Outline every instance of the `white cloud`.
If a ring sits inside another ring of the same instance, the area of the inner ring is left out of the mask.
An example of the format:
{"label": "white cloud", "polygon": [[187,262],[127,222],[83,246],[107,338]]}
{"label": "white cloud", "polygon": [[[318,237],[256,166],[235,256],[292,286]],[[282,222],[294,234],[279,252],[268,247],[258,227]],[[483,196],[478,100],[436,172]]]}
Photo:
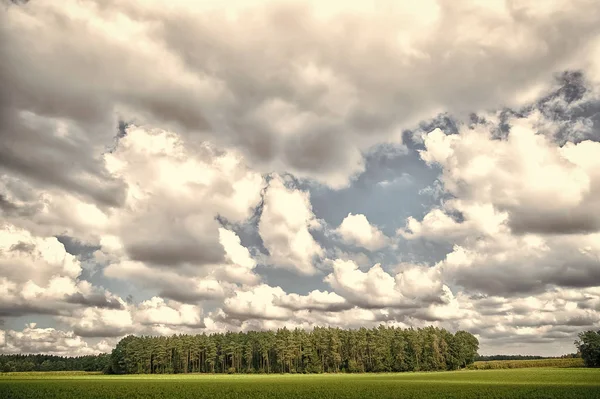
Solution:
{"label": "white cloud", "polygon": [[[195,269],[190,270],[179,268],[181,269],[172,270],[149,267],[140,262],[125,261],[117,263],[113,263],[104,269],[104,273],[107,277],[129,281],[135,281],[148,287],[158,289],[161,295],[167,297],[186,302],[195,302],[207,299],[222,299],[235,289],[236,285],[227,281],[217,279],[208,267],[201,273]],[[216,270],[222,278],[226,274],[222,272],[225,266],[216,266]]]}
{"label": "white cloud", "polygon": [[598,160],[594,154],[600,153],[600,146],[597,142],[586,141],[558,146],[545,135],[537,132],[542,116],[534,113],[528,118],[512,118],[509,122],[512,127],[506,140],[496,140],[491,137],[489,125],[481,124],[472,129],[462,128],[458,135],[445,136],[439,129],[427,134],[424,141],[426,149],[420,155],[426,162],[439,164],[443,169],[441,180],[445,189],[453,198],[444,202],[441,208],[433,209],[420,221],[411,217],[400,234],[409,239],[420,238],[454,243],[454,250],[437,266],[447,278],[468,289],[496,294],[539,291],[549,286],[590,287],[600,284],[598,264],[600,253],[600,219],[595,215],[600,214]]}
{"label": "white cloud", "polygon": [[323,255],[323,250],[310,233],[310,228],[318,227],[318,222],[313,214],[308,192],[287,188],[281,177],[274,175],[264,196],[264,204],[261,217],[258,226],[259,233],[270,255],[269,260],[275,267],[285,267],[304,275],[313,274],[317,271],[312,263],[314,257]]}
{"label": "white cloud", "polygon": [[120,140],[117,150],[105,156],[109,170],[124,180],[129,188],[124,207],[111,215],[109,226],[100,237],[101,250],[96,253],[97,260],[110,264],[104,271],[105,276],[127,280],[134,279],[159,289],[161,295],[184,301],[195,301],[208,298],[221,298],[233,287],[232,283],[256,284],[260,279],[254,272],[256,263],[235,233],[219,226],[216,217],[221,216],[232,222],[242,222],[251,215],[252,208],[258,204],[263,183],[261,175],[248,169],[238,153],[218,150],[206,143],[184,143],[179,135],[158,129],[132,127],[127,130],[127,136]]}
{"label": "white cloud", "polygon": [[356,245],[361,246],[371,251],[374,251],[382,248],[390,243],[389,239],[375,226],[371,225],[365,215],[357,214],[356,215],[349,213],[343,220],[337,230],[344,240]]}
{"label": "white cloud", "polygon": [[54,237],[45,238],[32,236],[29,232],[8,224],[3,224],[0,233],[0,252],[2,257],[0,261],[0,273],[5,277],[22,282],[31,281],[42,284],[55,276],[61,276],[73,279],[81,273],[81,266],[76,258],[66,252],[64,246]]}
{"label": "white cloud", "polygon": [[58,314],[68,312],[82,306],[93,306],[111,308],[117,308],[121,306],[119,298],[99,287],[95,287],[87,281],[80,279],[81,267],[79,260],[65,250],[64,246],[54,237],[37,237],[27,231],[8,224],[2,224],[0,231],[0,293],[0,314],[11,316],[30,314]]}
{"label": "white cloud", "polygon": [[263,284],[246,291],[239,290],[235,292],[234,296],[224,300],[224,305],[223,309],[229,317],[243,321],[249,318],[253,318],[279,320],[287,320],[291,318],[292,314],[290,310],[274,304],[275,301],[287,294],[279,287],[273,287]]}
{"label": "white cloud", "polygon": [[134,316],[135,321],[142,325],[163,325],[174,326],[203,327],[202,316],[203,312],[201,308],[195,305],[183,304],[173,301],[166,303],[163,298],[154,297],[149,300],[144,301],[137,306]]}
{"label": "white cloud", "polygon": [[366,308],[387,308],[412,309],[429,305],[430,303],[445,304],[453,299],[452,293],[442,282],[439,270],[425,266],[407,265],[402,265],[397,274],[393,276],[383,270],[380,264],[373,265],[367,272],[360,271],[353,261],[343,261],[338,259],[332,262],[333,272],[326,277],[325,281],[340,295],[355,305]]}
{"label": "white cloud", "polygon": [[111,309],[89,308],[76,311],[68,316],[62,316],[58,318],[73,329],[74,333],[83,337],[121,337],[131,333],[138,334],[160,334],[164,335],[192,331],[200,331],[204,328],[203,315],[203,310],[200,306],[182,303],[157,297],[153,297],[138,304],[132,304],[125,306],[121,309]]}
{"label": "white cloud", "polygon": [[90,345],[83,339],[75,334],[71,331],[63,331],[52,328],[37,328],[35,323],[29,323],[22,331],[6,330],[6,344],[2,349],[3,353],[18,353],[27,354],[48,353],[61,356],[78,356],[109,352],[115,343],[104,340],[94,345]]}
{"label": "white cloud", "polygon": [[283,307],[294,310],[310,310],[333,311],[345,310],[354,306],[348,303],[345,298],[333,292],[314,290],[305,295],[289,294],[277,298],[276,304]]}
{"label": "white cloud", "polygon": [[[220,215],[234,222],[241,222],[250,216],[252,208],[259,202],[263,179],[260,175],[246,168],[241,157],[234,152],[218,151],[206,143],[184,143],[176,133],[134,127],[127,130],[127,136],[121,139],[115,152],[105,155],[108,168],[112,173],[125,181],[129,189],[124,209],[113,215],[109,232],[117,235],[130,258],[158,265],[171,266],[181,264],[192,264],[199,265],[221,262],[224,258],[223,246],[219,244],[219,227],[215,217]],[[136,233],[130,230],[135,226]]]}
{"label": "white cloud", "polygon": [[[500,141],[492,139],[486,126],[479,126],[474,129],[462,129],[460,135],[445,136],[439,129],[427,134],[425,141],[426,150],[420,154],[426,162],[440,164],[444,170],[442,181],[446,190],[467,205],[474,203],[482,208],[489,204],[499,211],[508,212],[511,226],[518,231],[544,232],[557,233],[600,229],[600,222],[594,218],[595,212],[589,217],[589,212],[600,205],[596,191],[600,183],[598,171],[598,161],[594,154],[600,151],[600,144],[588,141],[577,144],[570,143],[560,148],[543,135],[536,133],[535,119],[514,119],[510,121],[512,128],[507,140]],[[555,230],[562,227],[567,230]]]}
{"label": "white cloud", "polygon": [[59,319],[68,324],[78,336],[85,337],[120,337],[136,331],[136,326],[134,325],[130,309],[126,308],[120,309],[111,309],[87,308],[76,312],[68,316],[63,316]]}

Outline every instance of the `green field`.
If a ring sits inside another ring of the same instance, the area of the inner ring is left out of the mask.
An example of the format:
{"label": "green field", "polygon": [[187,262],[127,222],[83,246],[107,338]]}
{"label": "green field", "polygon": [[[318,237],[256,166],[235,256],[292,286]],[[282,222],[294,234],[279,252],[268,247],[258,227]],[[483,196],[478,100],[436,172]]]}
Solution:
{"label": "green field", "polygon": [[600,398],[600,369],[566,368],[528,368],[524,369],[482,370],[447,372],[380,374],[274,375],[137,375],[117,376],[91,375],[72,373],[16,373],[0,375],[0,399],[19,398],[42,399],[65,398],[186,398],[282,398],[454,398]]}

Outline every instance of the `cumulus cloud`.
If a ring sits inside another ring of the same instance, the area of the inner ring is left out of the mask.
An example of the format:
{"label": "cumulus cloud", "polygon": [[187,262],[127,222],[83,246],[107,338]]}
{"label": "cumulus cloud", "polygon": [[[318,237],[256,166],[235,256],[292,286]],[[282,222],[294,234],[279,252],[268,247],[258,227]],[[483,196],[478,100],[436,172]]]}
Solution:
{"label": "cumulus cloud", "polygon": [[365,215],[357,214],[356,215],[349,213],[347,217],[345,217],[339,227],[337,228],[337,232],[341,235],[343,239],[350,243],[360,246],[372,251],[383,248],[385,246],[390,244],[390,242],[386,236],[375,226],[371,225]]}
{"label": "cumulus cloud", "polygon": [[6,316],[17,316],[31,314],[60,314],[82,306],[105,308],[121,308],[120,298],[101,288],[94,286],[87,281],[79,278],[82,270],[79,260],[65,250],[64,245],[54,237],[36,237],[27,231],[8,224],[2,224],[0,231],[0,271],[2,276],[0,280],[0,314]]}
{"label": "cumulus cloud", "polygon": [[294,310],[309,310],[332,311],[337,311],[349,309],[355,306],[346,301],[346,299],[334,292],[324,292],[317,290],[313,290],[306,295],[288,294],[282,297],[278,297],[276,303],[280,306]]}
{"label": "cumulus cloud", "polygon": [[[219,243],[218,223],[214,218],[219,215],[234,221],[241,221],[250,216],[251,210],[258,201],[262,184],[262,176],[246,168],[241,158],[235,153],[219,152],[206,143],[201,143],[195,148],[183,142],[177,134],[171,132],[130,127],[114,152],[104,155],[108,169],[127,183],[128,191],[126,206],[111,222],[129,258],[152,265],[173,267],[185,264],[200,265],[224,261],[224,249]],[[152,167],[146,167],[147,163],[151,163]],[[128,229],[135,228],[135,233]]]}
{"label": "cumulus cloud", "polygon": [[266,248],[269,252],[269,262],[278,267],[288,268],[305,275],[314,274],[316,270],[313,264],[313,258],[323,255],[323,250],[311,234],[310,229],[319,227],[319,223],[313,213],[308,192],[286,187],[282,178],[277,175],[269,182],[269,186],[265,194],[262,212],[258,225],[258,231]]}
{"label": "cumulus cloud", "polygon": [[[485,125],[474,129],[464,129],[460,135],[446,135],[439,130],[429,133],[425,139],[426,150],[421,155],[426,162],[439,164],[448,172],[441,177],[446,190],[460,200],[492,205],[499,211],[508,212],[509,225],[518,233],[573,233],[594,231],[600,229],[600,224],[593,211],[600,205],[598,192],[599,180],[597,171],[598,161],[594,155],[600,150],[600,143],[585,141],[578,144],[568,143],[560,148],[543,135],[539,134],[529,119],[512,119],[510,135],[504,141],[492,140]],[[588,216],[591,210],[592,218]]]}
{"label": "cumulus cloud", "polygon": [[446,191],[453,197],[444,202],[442,207],[431,210],[419,221],[411,217],[400,234],[409,239],[422,238],[454,243],[454,249],[437,267],[443,270],[445,276],[467,288],[495,294],[544,290],[549,285],[573,287],[590,287],[599,284],[598,261],[598,233],[600,227],[595,210],[599,206],[597,190],[599,183],[594,153],[600,150],[597,142],[587,141],[559,146],[536,130],[540,115],[534,114],[526,118],[514,118],[510,120],[511,128],[507,138],[500,140],[493,139],[487,124],[461,129],[458,135],[446,135],[438,129],[426,135],[421,156],[426,162],[440,165],[443,170],[441,180]]}
{"label": "cumulus cloud", "polygon": [[75,334],[71,331],[64,331],[53,328],[40,328],[36,327],[36,323],[29,323],[22,331],[10,330],[6,331],[6,343],[2,350],[3,353],[17,353],[28,354],[47,353],[60,356],[77,356],[104,353],[109,352],[115,343],[107,340],[103,340],[94,345],[90,345],[83,339]]}
{"label": "cumulus cloud", "polygon": [[377,264],[373,266],[366,272],[360,271],[355,262],[338,260],[333,261],[333,272],[325,277],[325,281],[333,288],[335,292],[357,306],[365,308],[393,308],[406,309],[417,308],[431,304],[446,304],[453,300],[454,296],[448,287],[443,284],[439,274],[439,270],[425,266],[407,265],[402,265],[401,270],[394,277],[382,269],[381,265]]}
{"label": "cumulus cloud", "polygon": [[260,281],[260,277],[253,272],[257,262],[250,256],[249,250],[241,245],[239,237],[233,232],[224,228],[219,228],[219,241],[225,253],[225,262],[206,265],[200,269],[196,267],[160,268],[149,266],[142,262],[125,260],[109,264],[104,270],[105,276],[127,281],[135,280],[148,286],[159,289],[159,295],[178,301],[194,303],[202,300],[213,299],[222,299],[235,290],[237,283],[253,285]]}
{"label": "cumulus cloud", "polygon": [[117,149],[105,157],[108,169],[127,183],[128,192],[124,207],[113,213],[106,223],[104,232],[99,239],[100,249],[96,254],[97,260],[107,264],[104,275],[120,279],[135,279],[160,290],[160,295],[183,301],[194,301],[213,298],[222,298],[235,282],[250,284],[258,283],[259,277],[253,273],[256,263],[234,232],[220,227],[217,217],[222,217],[232,222],[241,222],[251,216],[252,209],[259,201],[263,183],[262,176],[246,167],[238,154],[217,149],[204,142],[194,146],[184,143],[179,135],[158,129],[131,127],[126,130],[126,136],[121,138]]}
{"label": "cumulus cloud", "polygon": [[186,331],[197,331],[205,327],[203,320],[203,309],[196,305],[182,303],[172,300],[166,300],[160,297],[153,297],[138,304],[128,304],[120,309],[94,308],[87,308],[76,311],[67,316],[60,316],[59,319],[70,327],[77,336],[84,337],[122,337],[128,334],[166,334]]}
{"label": "cumulus cloud", "polygon": [[288,309],[274,304],[275,300],[287,294],[279,287],[273,287],[263,284],[250,290],[238,291],[232,297],[225,299],[223,309],[229,317],[243,321],[249,318],[255,318],[271,320],[286,320],[292,317],[292,312]]}

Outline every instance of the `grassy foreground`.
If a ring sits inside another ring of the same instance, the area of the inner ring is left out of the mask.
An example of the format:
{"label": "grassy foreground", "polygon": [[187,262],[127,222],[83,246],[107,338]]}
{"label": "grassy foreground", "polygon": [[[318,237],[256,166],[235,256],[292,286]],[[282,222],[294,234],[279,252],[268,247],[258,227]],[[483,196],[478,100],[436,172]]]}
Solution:
{"label": "grassy foreground", "polygon": [[481,370],[427,373],[308,375],[141,375],[116,376],[48,373],[17,373],[0,375],[0,398],[8,399],[19,398],[41,399],[68,398],[247,398],[324,398],[483,398],[600,398],[600,369],[556,368],[531,368],[527,369]]}

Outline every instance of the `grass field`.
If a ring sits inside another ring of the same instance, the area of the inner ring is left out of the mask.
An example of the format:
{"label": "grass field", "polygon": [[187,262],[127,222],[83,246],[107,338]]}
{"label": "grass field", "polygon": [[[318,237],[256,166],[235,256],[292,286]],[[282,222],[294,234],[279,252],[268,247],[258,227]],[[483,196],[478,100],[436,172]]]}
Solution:
{"label": "grass field", "polygon": [[19,398],[42,399],[67,398],[234,398],[282,398],[375,398],[379,399],[390,398],[495,398],[500,399],[523,398],[600,398],[600,369],[566,368],[526,368],[520,369],[483,370],[427,373],[314,375],[143,375],[113,376],[66,373],[17,373],[0,375],[0,398],[7,399]]}

